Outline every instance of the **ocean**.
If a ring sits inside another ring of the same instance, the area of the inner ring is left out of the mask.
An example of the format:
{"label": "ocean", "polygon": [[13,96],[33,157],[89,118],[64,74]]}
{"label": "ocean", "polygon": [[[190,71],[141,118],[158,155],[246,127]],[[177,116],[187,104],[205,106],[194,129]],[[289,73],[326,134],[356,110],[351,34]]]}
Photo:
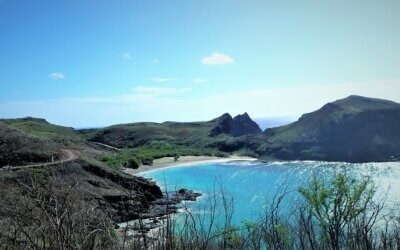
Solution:
{"label": "ocean", "polygon": [[272,162],[268,163],[249,161],[234,161],[225,163],[212,163],[187,166],[180,166],[154,170],[142,173],[142,176],[153,179],[161,186],[164,191],[172,192],[184,188],[204,194],[195,202],[185,203],[185,209],[193,213],[208,214],[211,210],[211,203],[215,203],[215,213],[222,219],[227,203],[232,213],[232,224],[239,224],[250,221],[255,222],[261,218],[264,212],[268,210],[279,195],[285,193],[285,197],[282,201],[280,207],[280,213],[288,214],[304,200],[297,190],[301,186],[306,187],[314,177],[327,181],[339,173],[345,172],[357,179],[370,176],[374,183],[376,191],[375,198],[380,199],[385,198],[387,206],[393,208],[400,203],[400,162],[355,164],[339,162],[294,161],[290,162]]}

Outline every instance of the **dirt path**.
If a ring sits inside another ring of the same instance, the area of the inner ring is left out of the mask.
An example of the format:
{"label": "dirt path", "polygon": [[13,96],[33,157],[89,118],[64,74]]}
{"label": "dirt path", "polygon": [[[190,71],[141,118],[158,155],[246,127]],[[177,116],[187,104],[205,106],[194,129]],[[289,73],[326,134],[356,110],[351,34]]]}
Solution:
{"label": "dirt path", "polygon": [[69,162],[75,160],[79,158],[79,153],[76,151],[68,149],[62,149],[62,159],[57,161],[42,163],[38,163],[21,166],[17,166],[7,167],[0,168],[2,170],[11,170],[27,168],[38,167],[50,166],[60,164],[67,162]]}
{"label": "dirt path", "polygon": [[96,144],[100,146],[104,146],[103,147],[117,151],[119,151],[122,149],[118,148],[102,143],[96,142],[92,142],[90,143]]}

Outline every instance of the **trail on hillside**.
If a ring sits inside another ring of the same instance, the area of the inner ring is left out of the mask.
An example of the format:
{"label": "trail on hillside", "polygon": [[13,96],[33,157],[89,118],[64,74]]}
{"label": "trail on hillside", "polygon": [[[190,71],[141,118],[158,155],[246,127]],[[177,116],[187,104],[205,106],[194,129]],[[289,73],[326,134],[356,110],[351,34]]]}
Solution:
{"label": "trail on hillside", "polygon": [[100,146],[104,146],[103,147],[117,151],[119,151],[122,149],[115,147],[102,143],[96,142],[92,142],[90,143],[96,144]]}
{"label": "trail on hillside", "polygon": [[27,168],[38,167],[50,166],[64,163],[76,160],[79,158],[79,153],[76,151],[68,149],[62,149],[62,157],[60,160],[49,162],[41,163],[37,163],[26,165],[20,166],[4,167],[0,169],[2,170],[11,170]]}

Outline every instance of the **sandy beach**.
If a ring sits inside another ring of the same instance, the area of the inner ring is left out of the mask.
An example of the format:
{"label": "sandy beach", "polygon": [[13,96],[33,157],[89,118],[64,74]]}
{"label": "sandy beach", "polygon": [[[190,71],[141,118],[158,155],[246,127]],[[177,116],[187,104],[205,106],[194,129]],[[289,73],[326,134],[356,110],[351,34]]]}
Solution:
{"label": "sandy beach", "polygon": [[166,157],[154,160],[152,166],[146,165],[141,166],[137,169],[125,169],[124,172],[134,175],[149,171],[150,171],[162,168],[181,166],[185,166],[201,164],[206,163],[219,163],[240,160],[253,161],[258,160],[255,158],[240,156],[232,155],[228,157],[201,156],[181,156],[176,162],[174,157]]}

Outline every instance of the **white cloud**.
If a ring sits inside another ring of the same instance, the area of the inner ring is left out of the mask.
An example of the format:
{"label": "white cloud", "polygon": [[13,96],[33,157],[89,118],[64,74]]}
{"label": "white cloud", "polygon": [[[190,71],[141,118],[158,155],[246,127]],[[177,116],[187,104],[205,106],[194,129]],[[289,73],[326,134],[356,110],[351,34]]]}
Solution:
{"label": "white cloud", "polygon": [[152,62],[158,64],[160,61],[157,59],[153,59]]}
{"label": "white cloud", "polygon": [[60,80],[65,79],[65,77],[64,73],[58,72],[54,72],[49,74],[49,78],[53,80]]}
{"label": "white cloud", "polygon": [[203,78],[195,78],[193,81],[197,83],[202,83],[207,82],[207,80]]}
{"label": "white cloud", "polygon": [[132,54],[128,52],[125,52],[122,56],[123,59],[130,60],[133,58]]}
{"label": "white cloud", "polygon": [[204,64],[209,65],[221,65],[233,63],[235,62],[233,58],[227,55],[221,53],[215,52],[210,55],[211,56],[205,57],[200,61]]}
{"label": "white cloud", "polygon": [[154,82],[159,82],[157,83],[166,82],[172,81],[175,79],[173,78],[157,77],[155,78],[150,78],[147,80]]}
{"label": "white cloud", "polygon": [[388,80],[348,83],[324,85],[307,85],[295,87],[273,88],[258,88],[245,91],[224,93],[199,97],[191,97],[188,88],[177,89],[173,88],[143,87],[136,87],[130,92],[121,95],[75,98],[68,98],[38,101],[10,102],[0,103],[0,117],[14,117],[33,116],[45,118],[52,122],[59,124],[78,127],[99,126],[138,121],[154,121],[159,122],[167,120],[184,121],[208,120],[229,111],[233,116],[239,113],[247,112],[253,117],[273,117],[292,116],[297,117],[304,113],[314,111],[326,103],[354,94],[359,95],[387,99],[400,102],[400,79],[397,80]]}

